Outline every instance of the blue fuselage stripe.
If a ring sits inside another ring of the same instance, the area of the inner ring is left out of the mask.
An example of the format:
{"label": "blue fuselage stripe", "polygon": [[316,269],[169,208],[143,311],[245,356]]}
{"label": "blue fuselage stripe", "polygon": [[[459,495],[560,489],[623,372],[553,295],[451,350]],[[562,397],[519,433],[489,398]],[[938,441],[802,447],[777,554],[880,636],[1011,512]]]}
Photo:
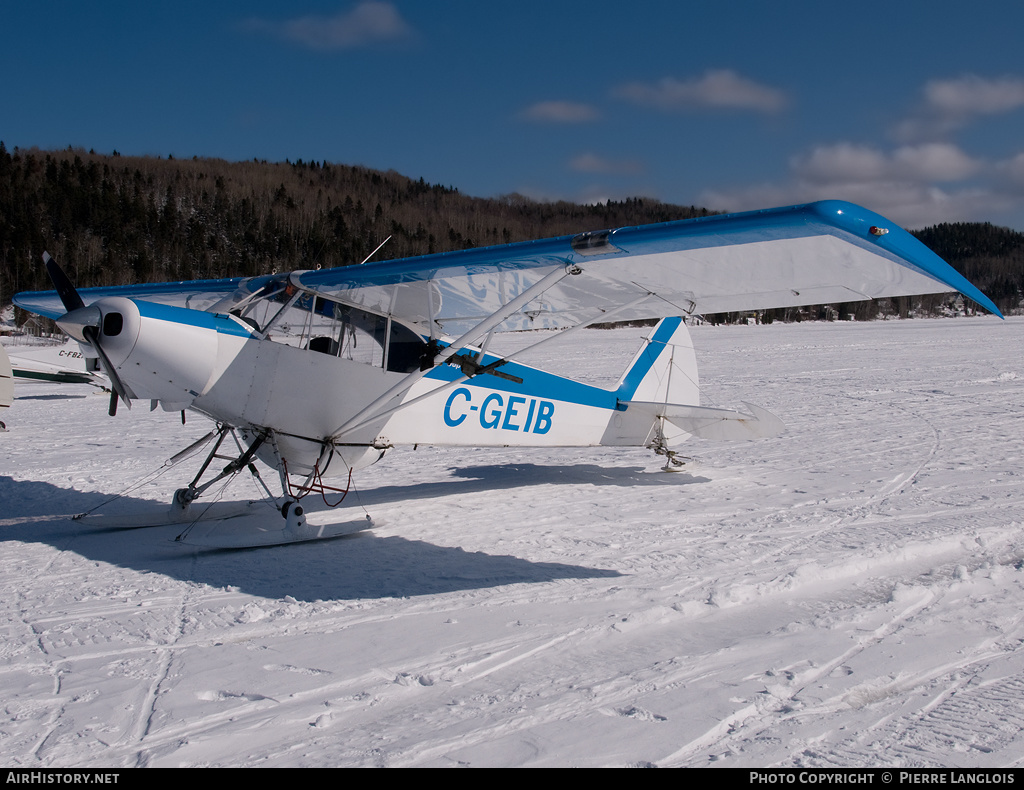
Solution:
{"label": "blue fuselage stripe", "polygon": [[253,333],[226,315],[211,313],[136,299],[133,299],[143,317],[213,330],[219,333],[244,337],[249,337]]}
{"label": "blue fuselage stripe", "polygon": [[[464,386],[536,398],[543,398],[607,409],[616,409],[618,402],[617,394],[606,390],[515,363],[509,362],[500,368],[501,372],[523,378],[522,384],[486,374],[482,374],[466,381]],[[442,364],[430,371],[425,378],[440,382],[451,382],[463,376],[459,368]],[[485,356],[484,365],[496,361],[497,357]]]}
{"label": "blue fuselage stripe", "polygon": [[[617,409],[621,400],[629,400],[658,357],[666,348],[665,344],[678,328],[681,318],[672,318],[661,321],[644,353],[627,373],[618,389],[610,391],[513,362],[509,362],[499,368],[500,372],[522,378],[522,384],[487,374],[482,374],[465,382],[466,386],[538,398],[545,398],[611,410]],[[449,365],[435,367],[426,378],[443,382],[451,382],[463,376],[460,369]],[[489,364],[500,359],[493,355],[485,355],[482,364]]]}

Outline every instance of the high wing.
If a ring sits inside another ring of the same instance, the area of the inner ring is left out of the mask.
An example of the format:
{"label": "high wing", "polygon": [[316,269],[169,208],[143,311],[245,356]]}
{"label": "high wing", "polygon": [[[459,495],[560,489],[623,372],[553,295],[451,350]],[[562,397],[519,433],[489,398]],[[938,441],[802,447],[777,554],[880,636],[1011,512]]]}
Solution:
{"label": "high wing", "polygon": [[[994,314],[1002,315],[992,301],[914,237],[881,216],[848,202],[826,201],[803,205],[587,233],[537,241],[329,269],[253,278],[80,290],[86,302],[113,294],[224,313],[264,292],[288,285],[396,319],[430,337],[476,330],[498,331],[575,326],[605,320],[623,320],[762,309],[951,291],[958,291]],[[56,292],[22,293],[13,300],[22,308],[55,318],[65,313]]]}
{"label": "high wing", "polygon": [[[88,305],[103,297],[119,296],[157,303],[207,310],[228,296],[241,290],[247,293],[254,282],[270,279],[268,277],[255,278],[239,278],[146,284],[109,287],[82,288],[77,291]],[[56,290],[35,292],[22,292],[13,298],[14,304],[28,311],[56,320],[67,312]]]}

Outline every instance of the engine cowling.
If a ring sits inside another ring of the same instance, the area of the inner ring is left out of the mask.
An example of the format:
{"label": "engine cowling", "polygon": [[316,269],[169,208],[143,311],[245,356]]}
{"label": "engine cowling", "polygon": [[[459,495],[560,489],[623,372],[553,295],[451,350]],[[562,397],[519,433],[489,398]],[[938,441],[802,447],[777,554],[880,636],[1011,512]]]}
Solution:
{"label": "engine cowling", "polygon": [[107,297],[99,300],[89,307],[99,309],[99,342],[118,374],[136,398],[160,400],[169,411],[185,408],[205,389],[212,374],[216,360],[217,332],[212,324],[213,316],[199,311],[118,297]]}

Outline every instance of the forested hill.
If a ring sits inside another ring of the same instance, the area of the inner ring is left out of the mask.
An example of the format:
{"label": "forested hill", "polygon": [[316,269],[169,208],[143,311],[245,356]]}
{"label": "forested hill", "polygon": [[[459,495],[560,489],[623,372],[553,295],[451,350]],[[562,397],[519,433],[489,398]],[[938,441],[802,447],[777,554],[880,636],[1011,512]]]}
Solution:
{"label": "forested hill", "polygon": [[914,232],[914,235],[978,286],[1006,313],[1021,306],[1024,295],[1024,233],[986,223],[946,223]]}
{"label": "forested hill", "polygon": [[[0,141],[0,306],[9,303],[14,292],[51,288],[39,258],[44,249],[58,259],[78,286],[245,276],[295,269],[338,266],[359,262],[389,236],[393,237],[375,257],[375,261],[610,228],[705,216],[711,211],[640,198],[591,205],[537,202],[518,195],[473,199],[456,189],[362,167],[302,161],[278,163],[103,155],[77,150],[51,151],[7,149]],[[1018,306],[1024,287],[1024,234],[985,224],[939,225],[916,234],[991,296],[1004,311]]]}
{"label": "forested hill", "polygon": [[383,260],[602,229],[708,215],[707,211],[639,198],[599,205],[539,203],[517,195],[491,199],[471,198],[454,188],[417,181],[392,172],[324,163],[229,162],[212,159],[173,160],[154,157],[106,156],[72,150],[56,152],[7,150],[0,142],[0,303],[7,303],[16,291],[51,288],[39,259],[47,249],[80,286],[244,276],[296,269],[325,268],[360,262],[390,235],[391,239],[373,259]]}

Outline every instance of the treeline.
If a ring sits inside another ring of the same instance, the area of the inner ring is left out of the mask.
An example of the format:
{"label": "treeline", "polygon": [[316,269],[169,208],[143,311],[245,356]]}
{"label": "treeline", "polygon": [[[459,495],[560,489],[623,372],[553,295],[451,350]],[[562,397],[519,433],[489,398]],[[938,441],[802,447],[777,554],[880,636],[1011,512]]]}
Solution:
{"label": "treeline", "polygon": [[[0,305],[9,304],[14,292],[51,288],[39,258],[48,249],[80,287],[241,276],[358,263],[390,236],[376,261],[609,228],[707,216],[708,210],[639,198],[594,205],[537,202],[516,194],[490,199],[469,197],[452,188],[362,167],[303,161],[277,163],[105,155],[77,150],[49,151],[9,149],[0,141]],[[986,224],[944,224],[918,232],[918,237],[990,295],[1005,312],[1018,308],[1024,293],[1024,234]],[[880,311],[908,312],[909,301],[881,304],[857,303],[767,313],[774,320],[835,315],[873,318]]]}
{"label": "treeline", "polygon": [[708,211],[638,198],[598,205],[536,202],[516,194],[490,200],[465,196],[456,189],[366,168],[313,162],[276,163],[104,155],[74,150],[54,152],[8,150],[0,141],[0,304],[9,302],[14,292],[51,288],[40,262],[41,253],[48,249],[79,286],[108,285],[257,275],[277,271],[346,265],[360,262],[390,236],[375,261],[541,238],[604,228],[705,216]]}
{"label": "treeline", "polygon": [[952,265],[991,298],[1004,313],[1020,308],[1024,297],[1024,233],[986,223],[945,223],[913,233],[914,235]]}

